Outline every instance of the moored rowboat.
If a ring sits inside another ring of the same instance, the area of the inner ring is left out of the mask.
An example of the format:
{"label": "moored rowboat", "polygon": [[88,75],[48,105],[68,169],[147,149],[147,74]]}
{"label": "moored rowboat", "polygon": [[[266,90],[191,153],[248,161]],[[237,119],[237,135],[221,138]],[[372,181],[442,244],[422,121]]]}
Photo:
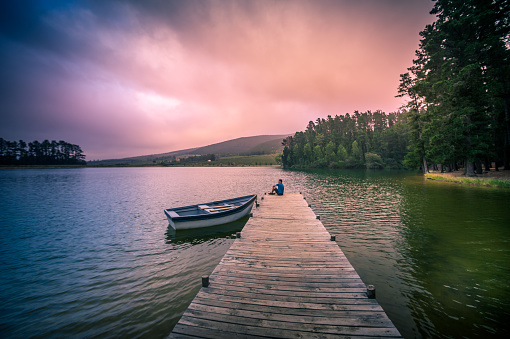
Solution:
{"label": "moored rowboat", "polygon": [[227,223],[235,221],[249,214],[257,197],[255,194],[231,199],[212,202],[203,204],[193,205],[164,210],[170,225],[176,230],[197,228],[213,226]]}

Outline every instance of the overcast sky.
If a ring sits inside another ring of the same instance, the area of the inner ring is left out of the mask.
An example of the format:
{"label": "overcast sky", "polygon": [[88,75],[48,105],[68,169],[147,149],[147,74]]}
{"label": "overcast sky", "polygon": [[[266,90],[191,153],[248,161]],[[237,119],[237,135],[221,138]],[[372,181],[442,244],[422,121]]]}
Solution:
{"label": "overcast sky", "polygon": [[397,111],[404,100],[395,97],[401,73],[411,66],[419,41],[419,32],[436,18],[429,13],[434,2],[426,0],[298,0],[208,1],[181,0],[41,1],[18,0],[0,2],[0,136],[7,140],[64,140],[81,146],[89,160],[113,158],[158,153],[206,145],[239,137],[268,134],[291,134],[304,129],[310,120],[359,111],[382,110],[387,113]]}

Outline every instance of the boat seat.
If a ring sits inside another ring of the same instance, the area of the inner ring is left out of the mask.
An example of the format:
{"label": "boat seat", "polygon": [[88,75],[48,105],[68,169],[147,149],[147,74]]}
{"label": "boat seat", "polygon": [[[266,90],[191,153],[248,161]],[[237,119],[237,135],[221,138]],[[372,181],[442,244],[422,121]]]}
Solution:
{"label": "boat seat", "polygon": [[199,208],[207,213],[212,213],[207,209],[211,208],[207,205],[198,205]]}
{"label": "boat seat", "polygon": [[178,217],[180,216],[175,212],[173,211],[167,211],[167,212],[171,218]]}

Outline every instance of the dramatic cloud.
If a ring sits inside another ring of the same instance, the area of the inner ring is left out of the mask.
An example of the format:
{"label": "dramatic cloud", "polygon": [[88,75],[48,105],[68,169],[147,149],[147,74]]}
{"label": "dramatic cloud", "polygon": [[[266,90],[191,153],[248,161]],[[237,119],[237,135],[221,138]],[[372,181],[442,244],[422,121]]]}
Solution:
{"label": "dramatic cloud", "polygon": [[8,140],[62,139],[82,146],[89,160],[155,153],[200,146],[242,136],[293,133],[306,127],[308,121],[331,115],[370,110],[396,111],[402,102],[395,97],[400,74],[410,66],[419,41],[418,32],[435,19],[428,13],[434,3],[422,0],[308,1],[263,0],[255,1],[118,1],[5,1],[0,4],[0,109],[1,115],[0,136]]}

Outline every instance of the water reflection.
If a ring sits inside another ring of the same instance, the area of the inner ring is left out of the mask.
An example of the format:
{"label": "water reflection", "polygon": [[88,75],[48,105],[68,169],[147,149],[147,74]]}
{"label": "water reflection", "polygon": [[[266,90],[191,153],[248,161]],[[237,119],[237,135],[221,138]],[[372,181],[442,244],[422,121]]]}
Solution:
{"label": "water reflection", "polygon": [[0,170],[0,260],[4,274],[0,280],[0,298],[6,307],[0,314],[0,330],[3,338],[42,337],[132,337],[165,338],[200,288],[201,276],[212,272],[234,240],[229,237],[243,228],[246,220],[228,225],[197,230],[173,232],[162,212],[167,208],[252,194],[263,195],[277,179],[282,178],[288,192],[302,192],[330,233],[336,235],[338,243],[365,283],[376,285],[378,300],[405,338],[452,337],[509,337],[507,321],[510,316],[510,245],[510,190],[505,190],[446,184],[425,180],[418,174],[390,171],[290,171],[273,168],[92,168],[65,170]]}
{"label": "water reflection", "polygon": [[209,227],[185,230],[175,230],[169,225],[166,234],[166,244],[171,244],[178,245],[188,243],[194,245],[206,242],[213,239],[222,238],[232,238],[236,233],[241,231],[249,219],[249,215],[236,221],[226,224]]}
{"label": "water reflection", "polygon": [[425,181],[422,176],[403,172],[365,171],[305,171],[305,187],[311,187],[306,193],[314,209],[330,232],[336,234],[340,246],[360,275],[364,282],[377,285],[378,300],[403,335],[408,338],[505,336],[509,333],[506,321],[510,315],[510,290],[506,287],[510,272],[510,230],[510,218],[507,212],[510,192],[504,190],[446,184]]}
{"label": "water reflection", "polygon": [[[415,319],[428,319],[415,325],[423,336],[449,337],[454,336],[477,337],[489,335],[502,335],[509,332],[505,324],[509,315],[508,306],[510,295],[506,286],[510,271],[508,264],[510,260],[509,237],[508,227],[510,220],[505,210],[508,202],[508,194],[501,190],[428,183],[417,190],[408,192],[405,213],[402,217],[405,226],[402,230],[406,246],[399,249],[408,262],[402,266],[402,271],[408,274],[407,280],[418,286],[408,289],[413,298],[407,303]],[[449,326],[444,326],[446,318]]]}

